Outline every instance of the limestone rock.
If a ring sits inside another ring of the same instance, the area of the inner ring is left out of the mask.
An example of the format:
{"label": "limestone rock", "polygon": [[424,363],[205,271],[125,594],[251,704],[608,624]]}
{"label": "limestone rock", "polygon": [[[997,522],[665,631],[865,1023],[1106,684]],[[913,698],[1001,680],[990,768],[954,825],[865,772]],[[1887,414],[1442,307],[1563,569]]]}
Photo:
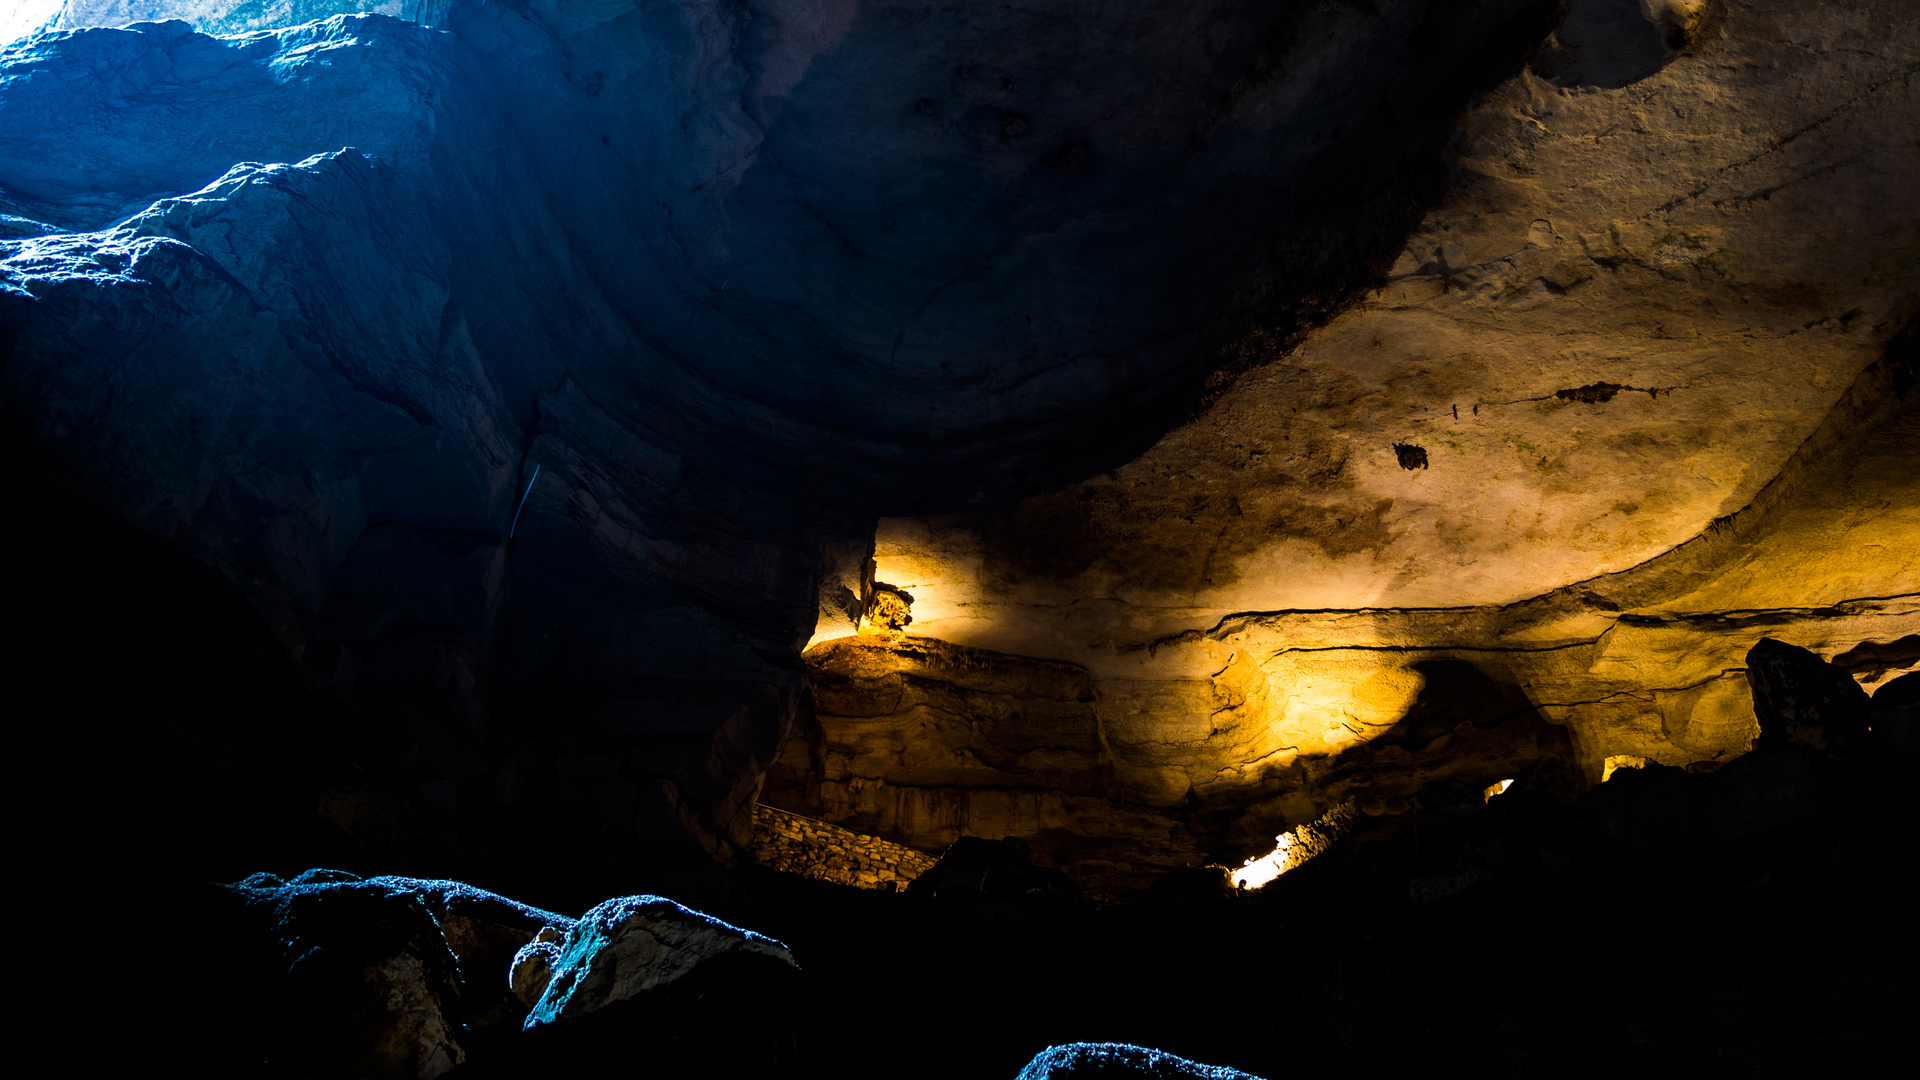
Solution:
{"label": "limestone rock", "polygon": [[457,960],[466,1023],[476,1029],[518,1028],[533,1000],[524,1000],[513,974],[519,970],[521,950],[537,940],[555,940],[576,922],[565,916],[526,905],[458,881],[382,876],[368,879],[369,884],[380,885],[418,900],[433,914],[445,942]]}
{"label": "limestone rock", "polygon": [[565,1023],[651,993],[664,993],[723,968],[736,975],[761,971],[792,971],[796,966],[791,953],[777,941],[730,925],[655,895],[611,899],[588,912],[567,932],[545,990],[526,1019],[527,1030]]}
{"label": "limestone rock", "polygon": [[1761,730],[1759,749],[1796,749],[1822,755],[1849,755],[1865,744],[1870,697],[1849,674],[1802,648],[1764,637],[1748,652],[1747,665],[1755,711]]}
{"label": "limestone rock", "polygon": [[1050,1047],[1034,1057],[1020,1072],[1015,1080],[1045,1080],[1073,1078],[1077,1080],[1259,1080],[1250,1074],[1226,1067],[1202,1064],[1160,1050],[1120,1043],[1073,1043]]}
{"label": "limestone rock", "polygon": [[530,1011],[544,994],[561,959],[560,943],[565,936],[553,927],[543,927],[534,938],[519,948],[513,957],[509,975],[509,982],[512,993]]}
{"label": "limestone rock", "polygon": [[[242,587],[305,674],[345,697],[402,747],[413,792],[460,829],[515,820],[570,874],[694,847],[721,861],[749,843],[759,777],[805,703],[800,646],[826,615],[825,633],[855,631],[879,578],[913,621],[898,628],[945,644],[901,648],[847,697],[906,687],[860,740],[820,739],[814,800],[931,833],[974,830],[1056,840],[1035,850],[1143,880],[1235,851],[1352,797],[1572,753],[1577,785],[1621,753],[1676,765],[1740,755],[1756,735],[1739,658],[1759,635],[1791,637],[1830,656],[1914,633],[1920,532],[1912,368],[1916,21],[1908,2],[1384,0],[1374,4],[1154,1],[1090,13],[1078,0],[1035,0],[985,13],[785,1],[485,3],[438,0],[223,38],[174,21],[45,33],[0,53],[0,407],[18,466],[218,568]],[[1033,691],[916,678],[907,651],[986,654]],[[1476,670],[1487,708],[1412,714],[1422,695]],[[882,777],[879,747],[924,719],[936,749]],[[238,28],[217,0],[189,0],[208,28]],[[1118,820],[1097,844],[1068,842],[1090,822]]]}
{"label": "limestone rock", "polygon": [[283,1053],[326,1062],[356,1075],[409,1080],[441,1076],[466,1060],[461,1038],[463,1018],[457,963],[429,909],[406,891],[336,871],[313,870],[283,883],[269,875],[256,875],[230,886],[259,921],[275,982],[264,989],[279,1000],[274,1011],[287,1030]]}

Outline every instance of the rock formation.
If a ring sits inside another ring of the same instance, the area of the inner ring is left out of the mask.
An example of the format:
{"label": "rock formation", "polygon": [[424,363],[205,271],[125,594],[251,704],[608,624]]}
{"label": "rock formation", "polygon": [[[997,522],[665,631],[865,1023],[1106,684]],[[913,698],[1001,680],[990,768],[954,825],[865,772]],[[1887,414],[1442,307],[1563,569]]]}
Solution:
{"label": "rock formation", "polygon": [[[1658,819],[1719,836],[1767,798],[1792,821],[1830,763],[1748,750],[1800,684],[1748,654],[1763,637],[1808,648],[1857,714],[1837,742],[1910,745],[1911,724],[1859,704],[1920,664],[1920,184],[1920,14],[1907,0],[1417,0],[921,6],[764,0],[316,0],[274,8],[219,0],[75,0],[59,29],[0,46],[0,419],[26,519],[60,575],[23,583],[24,609],[70,629],[32,642],[24,667],[105,705],[86,725],[37,724],[54,761],[87,758],[89,730],[115,731],[115,770],[141,782],[84,810],[121,853],[225,875],[243,846],[284,842],[422,874],[434,859],[590,902],[674,873],[707,883],[751,849],[756,800],[934,854],[960,838],[1018,841],[1035,864],[1108,898],[1194,864],[1238,865],[1284,833],[1350,803],[1374,830],[1507,779],[1547,817],[1627,756],[1651,763],[1582,813],[1584,843],[1660,848]],[[527,946],[540,927],[518,915],[473,939],[489,967]],[[1432,866],[1422,895],[1437,903],[1475,888],[1471,868]],[[156,731],[118,710],[159,699],[172,711]],[[484,1008],[513,1012],[504,975]],[[410,900],[456,922],[461,902]]]}
{"label": "rock formation", "polygon": [[1149,1048],[1113,1043],[1076,1043],[1049,1048],[1038,1055],[1021,1070],[1017,1080],[1049,1080],[1071,1078],[1090,1080],[1147,1080],[1254,1080],[1249,1074],[1233,1069],[1202,1064]]}
{"label": "rock formation", "polygon": [[[789,744],[768,788],[773,803],[930,848],[961,832],[1029,837],[1040,856],[1122,877],[1182,859],[1240,859],[1266,838],[1354,795],[1391,799],[1445,774],[1501,779],[1538,757],[1569,756],[1582,784],[1598,781],[1606,757],[1623,753],[1676,766],[1732,759],[1756,737],[1743,656],[1766,635],[1853,660],[1897,651],[1902,660],[1855,669],[1872,687],[1912,667],[1920,618],[1920,427],[1915,424],[1917,160],[1904,135],[1916,116],[1912,11],[1884,10],[1903,29],[1886,35],[1833,10],[1761,3],[1642,5],[1577,2],[1528,69],[1473,102],[1446,147],[1443,192],[1376,283],[1315,329],[1258,323],[1230,345],[1203,409],[1128,464],[1000,510],[881,520],[874,579],[913,599],[905,638],[825,622],[808,656],[818,716],[805,744]],[[1426,767],[1402,755],[1406,725],[1437,709],[1482,730],[1529,718],[1490,747]],[[988,685],[1042,670],[1055,671],[1037,692]],[[1565,743],[1531,734],[1539,719],[1564,731]]]}

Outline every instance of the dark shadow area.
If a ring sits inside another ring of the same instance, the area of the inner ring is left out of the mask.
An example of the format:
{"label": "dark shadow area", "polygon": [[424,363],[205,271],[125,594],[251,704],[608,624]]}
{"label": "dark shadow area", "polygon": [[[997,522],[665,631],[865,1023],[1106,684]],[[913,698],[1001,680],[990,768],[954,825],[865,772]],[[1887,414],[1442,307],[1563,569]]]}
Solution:
{"label": "dark shadow area", "polygon": [[1364,747],[1399,746],[1412,751],[1420,751],[1465,724],[1476,730],[1493,730],[1516,721],[1529,731],[1548,724],[1521,687],[1494,678],[1473,662],[1455,657],[1439,657],[1417,661],[1408,667],[1422,677],[1424,684],[1405,714],[1384,733],[1369,741]]}
{"label": "dark shadow area", "polygon": [[1693,45],[1715,14],[1710,11],[1689,16],[1681,5],[1659,0],[1569,0],[1564,18],[1536,52],[1531,65],[1535,73],[1561,87],[1592,87],[1612,89],[1629,85],[1654,74]]}
{"label": "dark shadow area", "polygon": [[[350,712],[312,687],[239,590],[214,570],[121,522],[34,483],[13,491],[10,546],[21,572],[8,591],[7,610],[14,629],[6,654],[7,682],[18,696],[12,713],[17,761],[33,763],[18,788],[34,825],[24,835],[37,865],[80,866],[128,880],[163,875],[243,877],[266,859],[366,868],[401,861],[453,872],[469,869],[426,811],[408,803],[367,760],[375,739]],[[358,839],[340,825],[351,820]]]}

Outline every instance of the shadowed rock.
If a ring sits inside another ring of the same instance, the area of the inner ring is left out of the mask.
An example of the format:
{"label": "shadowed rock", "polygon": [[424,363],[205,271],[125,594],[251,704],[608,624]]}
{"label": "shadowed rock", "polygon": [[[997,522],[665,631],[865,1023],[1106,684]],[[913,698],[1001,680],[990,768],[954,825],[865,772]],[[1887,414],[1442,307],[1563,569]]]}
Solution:
{"label": "shadowed rock", "polygon": [[529,1030],[581,1017],[651,992],[668,990],[681,981],[696,978],[702,968],[726,957],[762,958],[756,966],[779,965],[794,969],[793,955],[776,940],[732,926],[658,896],[632,896],[608,901],[590,911],[567,932],[545,990],[525,1022]]}
{"label": "shadowed rock", "polygon": [[368,879],[368,883],[402,892],[423,904],[434,916],[445,942],[458,961],[462,1000],[469,1025],[479,1030],[518,1027],[532,1001],[521,1002],[514,992],[510,973],[516,969],[519,952],[541,934],[556,938],[576,924],[572,918],[526,905],[458,881],[383,876]]}
{"label": "shadowed rock", "polygon": [[1027,843],[1016,838],[993,840],[961,836],[934,865],[909,884],[907,892],[944,919],[962,923],[1016,926],[1040,924],[1072,914],[1082,903],[1081,891],[1065,874],[1057,870],[1034,866]]}
{"label": "shadowed rock", "polygon": [[[271,1013],[282,1038],[273,1048],[289,1058],[326,1063],[355,1075],[403,1080],[441,1076],[466,1060],[460,1038],[463,1018],[457,964],[427,906],[407,892],[338,871],[311,870],[286,882],[262,873],[225,887],[244,901],[256,933],[249,945],[265,962],[261,970],[272,973],[268,986],[238,988],[245,998],[263,990],[275,1000]],[[227,958],[237,972],[252,967],[243,956]]]}
{"label": "shadowed rock", "polygon": [[1259,1080],[1250,1074],[1226,1067],[1202,1064],[1160,1050],[1119,1043],[1074,1043],[1049,1048],[1038,1055],[1023,1068],[1015,1080],[1197,1080]]}
{"label": "shadowed rock", "polygon": [[1866,715],[1872,700],[1850,675],[1805,649],[1763,637],[1747,654],[1748,675],[1761,734],[1755,745],[1758,750],[1797,748],[1817,754],[1845,756],[1862,745],[1867,733]]}

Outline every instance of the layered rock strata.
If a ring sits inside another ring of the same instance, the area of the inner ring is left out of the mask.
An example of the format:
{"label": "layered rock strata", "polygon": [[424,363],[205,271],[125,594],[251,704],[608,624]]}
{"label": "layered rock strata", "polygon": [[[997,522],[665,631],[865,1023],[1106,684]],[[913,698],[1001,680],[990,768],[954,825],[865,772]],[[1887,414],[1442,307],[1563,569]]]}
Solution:
{"label": "layered rock strata", "polygon": [[448,1],[221,38],[173,21],[45,34],[0,51],[0,411],[17,468],[195,555],[237,581],[309,678],[378,727],[410,792],[493,852],[540,851],[576,876],[636,874],[664,849],[729,860],[750,841],[755,788],[803,701],[808,633],[847,633],[884,596],[915,641],[821,653],[822,747],[831,716],[919,723],[875,698],[900,674],[954,723],[917,749],[925,775],[875,751],[798,762],[781,805],[849,822],[856,780],[915,789],[891,838],[1056,830],[1082,861],[1151,865],[1256,844],[1346,798],[1391,800],[1429,780],[1498,777],[1527,762],[1568,759],[1590,781],[1607,755],[1720,761],[1743,745],[1736,660],[1761,628],[1890,676],[1911,666],[1916,535],[1910,361],[1885,346],[1914,319],[1916,14],[1908,3],[1397,1],[1368,5],[1158,3],[1093,14],[1062,0],[985,11],[590,0]]}
{"label": "layered rock strata", "polygon": [[[1449,148],[1447,189],[1376,288],[1318,330],[1257,330],[1238,343],[1242,365],[1199,414],[1128,465],[995,513],[882,520],[876,538],[874,579],[912,602],[904,637],[825,624],[810,652],[818,726],[785,752],[766,796],[778,804],[926,847],[963,833],[1028,836],[1039,855],[1092,874],[1133,873],[1129,850],[1157,869],[1182,859],[1240,859],[1348,797],[1384,806],[1437,779],[1502,780],[1537,760],[1567,758],[1578,785],[1597,782],[1610,755],[1707,768],[1743,753],[1756,737],[1743,656],[1764,635],[1806,645],[1876,687],[1920,663],[1920,435],[1915,384],[1920,159],[1906,133],[1918,116],[1914,11],[1897,5],[1862,12],[1759,2],[1674,7],[1679,46],[1608,38],[1594,4],[1575,4],[1549,50],[1467,112]],[[1420,757],[1451,742],[1444,763]]]}
{"label": "layered rock strata", "polygon": [[[872,514],[983,504],[1117,463],[1174,421],[1215,361],[1219,336],[1262,311],[1290,327],[1335,303],[1410,222],[1457,107],[1514,68],[1551,19],[1543,0],[1402,0],[1372,7],[1160,3],[1096,16],[1053,1],[992,11],[550,0],[521,5],[452,0],[311,23],[215,38],[177,21],[63,31],[12,44],[0,58],[0,304],[10,453],[23,470],[195,554],[239,582],[307,672],[384,729],[421,796],[472,833],[540,821],[494,850],[522,849],[535,833],[610,837],[571,866],[640,865],[633,845],[686,846],[725,860],[751,839],[746,807],[800,696],[802,644],[820,611],[819,581],[860,563]],[[198,2],[166,8],[236,30],[250,8]]]}

